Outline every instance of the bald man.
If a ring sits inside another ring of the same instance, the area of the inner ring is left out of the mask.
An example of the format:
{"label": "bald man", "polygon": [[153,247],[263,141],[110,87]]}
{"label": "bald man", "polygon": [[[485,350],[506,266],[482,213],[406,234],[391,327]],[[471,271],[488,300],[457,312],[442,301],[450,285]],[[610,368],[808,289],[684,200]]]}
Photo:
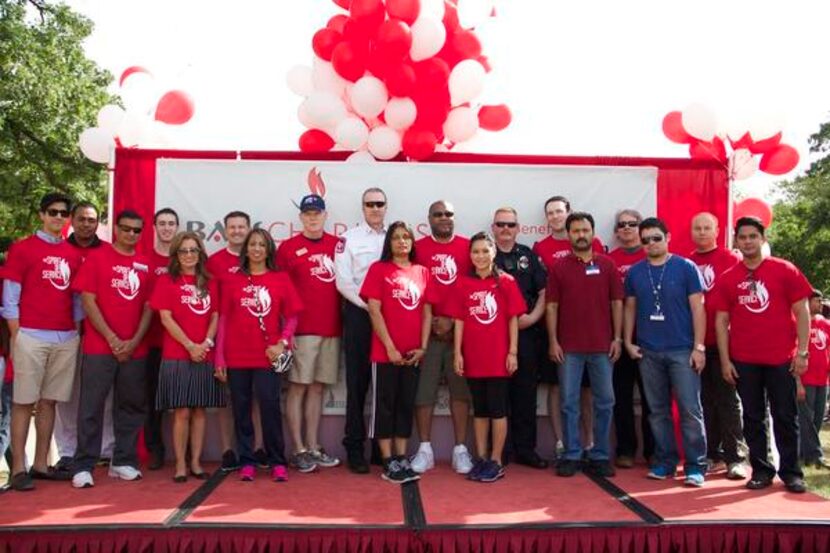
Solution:
{"label": "bald man", "polygon": [[718,279],[724,272],[740,262],[740,256],[717,244],[719,234],[718,219],[711,213],[701,212],[692,219],[692,239],[696,247],[689,257],[698,266],[704,285],[705,304],[707,316],[706,339],[706,364],[701,377],[701,396],[707,440],[707,456],[711,468],[726,462],[728,478],[738,480],[746,478],[745,462],[747,447],[743,437],[740,402],[736,389],[722,378],[714,321],[715,314],[710,296]]}

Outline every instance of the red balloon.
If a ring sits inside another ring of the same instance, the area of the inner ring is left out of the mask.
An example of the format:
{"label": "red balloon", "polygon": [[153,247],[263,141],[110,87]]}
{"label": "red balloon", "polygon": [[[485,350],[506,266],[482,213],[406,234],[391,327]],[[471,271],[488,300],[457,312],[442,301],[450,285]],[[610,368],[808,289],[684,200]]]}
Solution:
{"label": "red balloon", "polygon": [[339,75],[345,79],[353,82],[362,77],[366,69],[366,57],[362,50],[357,49],[350,41],[343,41],[335,47],[332,53],[331,60],[332,66]]}
{"label": "red balloon", "polygon": [[489,58],[486,56],[482,55],[477,58],[477,60],[484,68],[486,73],[488,73],[492,71],[492,66],[490,65]]}
{"label": "red balloon", "polygon": [[173,90],[165,93],[158,101],[155,112],[155,120],[174,125],[184,124],[191,119],[194,113],[195,109],[194,103],[190,95],[183,91],[179,90]]}
{"label": "red balloon", "polygon": [[407,63],[402,63],[388,69],[386,73],[384,81],[386,85],[387,89],[391,96],[406,97],[411,95],[416,83],[416,75],[412,66]]}
{"label": "red balloon", "polygon": [[693,138],[686,132],[682,125],[682,115],[680,111],[672,111],[665,116],[662,123],[663,132],[666,137],[673,142],[680,144],[688,144],[692,143]]}
{"label": "red balloon", "polygon": [[498,105],[488,105],[482,106],[478,113],[479,126],[483,129],[491,131],[499,131],[504,129],[511,123],[512,115],[507,105],[502,104]]}
{"label": "red balloon", "polygon": [[141,66],[131,66],[124,70],[121,75],[119,81],[119,86],[123,86],[125,80],[131,75],[135,73],[146,73],[152,75],[149,70]]}
{"label": "red balloon", "polygon": [[333,0],[334,3],[340,7],[344,9],[349,10],[351,0]]}
{"label": "red balloon", "polygon": [[754,154],[765,154],[775,149],[780,144],[782,137],[782,132],[779,132],[771,137],[758,141],[753,141],[749,146],[749,150]]}
{"label": "red balloon", "polygon": [[382,0],[352,0],[349,9],[351,18],[362,25],[375,29],[383,22],[386,16]]}
{"label": "red balloon", "polygon": [[326,27],[335,31],[342,34],[344,30],[345,25],[348,20],[348,16],[343,14],[339,14],[330,18],[327,23]]}
{"label": "red balloon", "polygon": [[344,24],[342,35],[344,39],[350,41],[355,47],[359,47],[368,52],[371,42],[376,38],[377,26],[372,27],[364,22],[354,20],[353,18],[349,18]]}
{"label": "red balloon", "polygon": [[783,175],[791,171],[798,165],[799,159],[798,151],[794,148],[786,144],[780,144],[772,150],[764,154],[760,161],[759,168],[766,173],[774,175]]}
{"label": "red balloon", "polygon": [[437,143],[437,138],[434,133],[423,129],[410,128],[404,134],[402,138],[402,149],[405,155],[411,159],[416,160],[423,160],[428,158],[434,153]]}
{"label": "red balloon", "polygon": [[408,54],[412,43],[412,35],[409,25],[400,20],[394,19],[389,19],[379,26],[377,35],[376,46],[377,51],[387,58],[392,59],[400,59]]}
{"label": "red balloon", "polygon": [[417,18],[420,12],[420,0],[387,0],[386,6],[386,10],[390,18],[396,18],[405,22],[409,25],[412,25]]}
{"label": "red balloon", "polygon": [[302,152],[325,152],[330,150],[334,145],[334,141],[326,132],[316,129],[311,129],[304,132],[299,139],[299,147]]}
{"label": "red balloon", "polygon": [[414,67],[418,85],[426,87],[447,87],[450,73],[450,68],[446,61],[436,57],[434,57],[415,63]]}
{"label": "red balloon", "polygon": [[447,31],[447,36],[449,36],[459,29],[460,25],[456,5],[448,0],[444,0],[445,11],[444,16],[442,21]]}
{"label": "red balloon", "polygon": [[734,206],[733,215],[733,225],[740,217],[754,217],[759,218],[766,229],[771,225],[773,218],[773,213],[771,207],[765,202],[758,198],[746,198]]}
{"label": "red balloon", "polygon": [[342,41],[342,35],[338,32],[328,28],[324,28],[317,31],[314,35],[312,41],[313,52],[320,58],[326,61],[330,61],[334,48]]}
{"label": "red balloon", "polygon": [[482,54],[482,46],[479,39],[472,30],[460,30],[453,35],[452,40],[452,49],[457,56],[462,60],[476,58]]}
{"label": "red balloon", "polygon": [[747,149],[751,151],[751,148],[753,144],[753,140],[748,132],[747,132],[736,141],[732,141],[731,137],[729,140],[733,150],[743,149]]}
{"label": "red balloon", "polygon": [[716,135],[711,142],[695,140],[689,146],[689,151],[691,159],[702,159],[709,160],[714,159],[725,163],[727,159],[724,142]]}

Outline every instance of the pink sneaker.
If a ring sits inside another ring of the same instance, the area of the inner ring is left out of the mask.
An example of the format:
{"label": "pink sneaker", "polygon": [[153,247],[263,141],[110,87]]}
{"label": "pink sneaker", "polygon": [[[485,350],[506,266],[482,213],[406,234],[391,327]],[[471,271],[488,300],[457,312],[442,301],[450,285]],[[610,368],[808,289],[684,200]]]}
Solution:
{"label": "pink sneaker", "polygon": [[288,480],[288,475],[286,467],[283,465],[275,465],[272,470],[272,474],[271,475],[273,480],[277,482],[284,482]]}
{"label": "pink sneaker", "polygon": [[240,480],[247,482],[253,481],[255,477],[255,467],[252,465],[244,465],[240,470]]}

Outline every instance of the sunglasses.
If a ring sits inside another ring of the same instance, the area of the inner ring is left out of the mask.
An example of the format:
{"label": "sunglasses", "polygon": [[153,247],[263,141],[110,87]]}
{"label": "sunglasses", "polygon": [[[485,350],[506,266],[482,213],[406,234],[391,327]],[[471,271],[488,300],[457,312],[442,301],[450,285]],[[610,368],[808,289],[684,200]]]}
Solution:
{"label": "sunglasses", "polygon": [[623,222],[618,222],[616,226],[617,229],[632,228],[637,228],[639,225],[639,223],[635,221],[625,221]]}
{"label": "sunglasses", "polygon": [[515,222],[504,222],[500,221],[498,222],[494,222],[494,225],[499,228],[512,228],[510,229],[517,227],[517,223]]}
{"label": "sunglasses", "polygon": [[454,212],[450,211],[437,211],[430,214],[430,216],[434,218],[451,218],[454,216]]}
{"label": "sunglasses", "polygon": [[47,215],[51,217],[57,217],[59,216],[63,218],[67,218],[70,214],[70,210],[61,209],[57,209],[51,208],[46,210]]}
{"label": "sunglasses", "polygon": [[127,225],[119,224],[118,227],[122,232],[135,234],[136,235],[140,234],[142,231],[142,227],[134,227]]}
{"label": "sunglasses", "polygon": [[365,202],[364,203],[364,207],[369,208],[382,208],[386,205],[386,201],[367,201]]}
{"label": "sunglasses", "polygon": [[650,236],[642,237],[641,240],[642,245],[647,245],[651,243],[659,243],[663,241],[664,240],[664,236],[660,235],[654,235]]}
{"label": "sunglasses", "polygon": [[178,254],[181,255],[198,254],[201,250],[198,248],[179,248],[177,251]]}

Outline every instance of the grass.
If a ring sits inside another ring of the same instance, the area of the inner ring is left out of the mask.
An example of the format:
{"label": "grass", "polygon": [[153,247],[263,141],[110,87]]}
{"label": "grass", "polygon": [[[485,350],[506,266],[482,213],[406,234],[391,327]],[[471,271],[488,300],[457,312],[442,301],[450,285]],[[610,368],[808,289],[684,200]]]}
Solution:
{"label": "grass", "polygon": [[[810,491],[827,499],[830,499],[830,470],[824,469],[808,468],[804,467],[805,481]],[[830,425],[825,424],[821,431],[820,438],[826,458],[830,459]]]}

